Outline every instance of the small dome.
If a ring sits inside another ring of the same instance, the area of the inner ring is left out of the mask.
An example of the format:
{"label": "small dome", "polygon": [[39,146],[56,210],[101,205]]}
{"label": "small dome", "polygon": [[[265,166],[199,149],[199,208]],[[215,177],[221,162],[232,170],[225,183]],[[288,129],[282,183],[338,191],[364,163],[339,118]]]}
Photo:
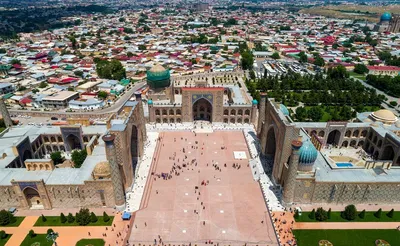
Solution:
{"label": "small dome", "polygon": [[390,21],[391,19],[391,14],[388,12],[384,12],[381,16],[381,21]]}
{"label": "small dome", "polygon": [[94,174],[98,176],[106,176],[111,174],[111,167],[108,161],[103,161],[105,162],[101,162],[97,163],[93,171]]}
{"label": "small dome", "polygon": [[150,99],[147,101],[148,105],[152,105],[153,103],[154,102]]}
{"label": "small dome", "polygon": [[385,109],[381,109],[381,110],[376,111],[372,113],[370,115],[374,120],[386,123],[393,123],[397,121],[397,117],[389,110]]}
{"label": "small dome", "polygon": [[149,71],[155,73],[165,72],[166,70],[164,67],[159,64],[157,64],[153,66]]}
{"label": "small dome", "polygon": [[252,102],[253,105],[257,105],[258,103],[259,102],[255,99],[253,99]]}
{"label": "small dome", "polygon": [[302,165],[313,165],[318,156],[318,152],[314,145],[313,145],[309,139],[307,139],[302,145],[299,151],[300,153],[299,160],[299,164]]}
{"label": "small dome", "polygon": [[280,105],[280,109],[282,113],[286,116],[289,116],[290,114],[288,109],[285,105],[281,104]]}

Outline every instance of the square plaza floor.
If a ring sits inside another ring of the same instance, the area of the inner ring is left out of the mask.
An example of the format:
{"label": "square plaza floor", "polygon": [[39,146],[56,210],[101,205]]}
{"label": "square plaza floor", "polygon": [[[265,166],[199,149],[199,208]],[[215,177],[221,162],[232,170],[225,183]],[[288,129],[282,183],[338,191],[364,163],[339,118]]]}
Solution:
{"label": "square plaza floor", "polygon": [[[238,160],[234,158],[234,151],[244,151],[249,156],[247,145],[242,132],[236,131],[219,131],[212,133],[195,134],[191,132],[165,132],[160,134],[161,139],[158,150],[155,154],[156,161],[152,164],[151,171],[155,174],[170,173],[173,164],[180,165],[182,169],[177,169],[178,175],[172,174],[172,178],[167,180],[150,176],[142,202],[143,208],[135,213],[130,240],[131,243],[154,243],[154,238],[159,241],[159,235],[164,243],[191,243],[202,244],[209,240],[214,242],[234,244],[254,243],[260,245],[277,245],[273,229],[261,191],[259,184],[253,179],[250,167],[248,167],[248,159]],[[232,167],[233,163],[240,165],[239,169]],[[209,182],[208,186],[201,185],[202,181]],[[222,171],[216,170],[213,164],[217,165]],[[192,163],[183,168],[182,163]]]}

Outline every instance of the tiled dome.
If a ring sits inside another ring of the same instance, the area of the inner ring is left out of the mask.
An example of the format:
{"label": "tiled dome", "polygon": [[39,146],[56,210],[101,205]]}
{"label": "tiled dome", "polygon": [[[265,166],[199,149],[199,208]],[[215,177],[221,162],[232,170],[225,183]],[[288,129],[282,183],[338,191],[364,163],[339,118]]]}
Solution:
{"label": "tiled dome", "polygon": [[255,98],[253,101],[252,99],[252,104],[255,105],[259,104],[258,103],[258,102]]}
{"label": "tiled dome", "polygon": [[290,116],[288,115],[290,114],[288,109],[285,105],[281,104],[280,105],[280,109],[282,113],[286,116]]}
{"label": "tiled dome", "polygon": [[315,161],[317,158],[318,152],[314,145],[313,145],[309,139],[307,139],[303,144],[300,149],[299,160],[299,165],[313,165]]}
{"label": "tiled dome", "polygon": [[381,21],[390,21],[391,19],[391,14],[388,12],[384,12],[381,16]]}

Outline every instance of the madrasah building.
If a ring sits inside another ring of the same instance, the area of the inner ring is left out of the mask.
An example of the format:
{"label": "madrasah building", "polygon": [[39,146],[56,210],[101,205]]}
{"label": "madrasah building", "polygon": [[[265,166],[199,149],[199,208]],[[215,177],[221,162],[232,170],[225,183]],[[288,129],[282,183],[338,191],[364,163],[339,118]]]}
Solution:
{"label": "madrasah building", "polygon": [[359,113],[355,122],[295,122],[291,119],[289,111],[286,107],[263,95],[260,103],[257,133],[261,144],[261,151],[267,160],[267,170],[272,170],[271,176],[274,182],[283,187],[283,204],[331,203],[340,204],[366,204],[377,203],[391,204],[400,202],[400,121],[391,111],[383,109],[375,112]]}

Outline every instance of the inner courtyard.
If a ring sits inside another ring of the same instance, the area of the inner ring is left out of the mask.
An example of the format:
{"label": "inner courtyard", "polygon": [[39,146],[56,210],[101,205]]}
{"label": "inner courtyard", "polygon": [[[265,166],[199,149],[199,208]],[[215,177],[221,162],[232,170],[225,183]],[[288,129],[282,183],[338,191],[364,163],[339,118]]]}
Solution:
{"label": "inner courtyard", "polygon": [[250,158],[247,145],[242,131],[215,131],[211,133],[195,133],[186,131],[178,132],[164,132],[160,134],[144,195],[142,200],[141,209],[135,213],[130,240],[132,244],[143,243],[166,242],[205,243],[211,241],[215,243],[243,244],[244,242],[261,245],[278,245],[269,213],[259,185],[253,178],[252,170],[248,165]]}

